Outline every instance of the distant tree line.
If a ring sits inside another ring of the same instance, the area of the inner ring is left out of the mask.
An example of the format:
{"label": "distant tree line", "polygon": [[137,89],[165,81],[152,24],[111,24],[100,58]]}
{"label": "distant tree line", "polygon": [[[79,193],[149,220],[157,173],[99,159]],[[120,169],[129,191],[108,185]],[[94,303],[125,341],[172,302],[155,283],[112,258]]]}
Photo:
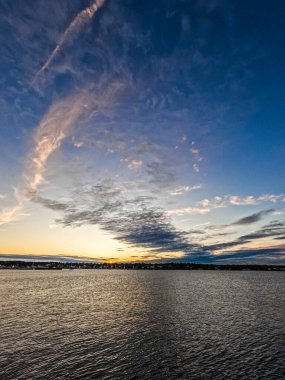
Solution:
{"label": "distant tree line", "polygon": [[285,265],[236,264],[212,264],[190,263],[172,263],[174,262],[166,263],[106,263],[84,262],[71,262],[49,261],[36,261],[9,260],[5,261],[0,261],[0,269],[19,269],[42,270],[84,269],[106,269],[143,270],[242,270],[265,271],[281,271],[285,270]]}

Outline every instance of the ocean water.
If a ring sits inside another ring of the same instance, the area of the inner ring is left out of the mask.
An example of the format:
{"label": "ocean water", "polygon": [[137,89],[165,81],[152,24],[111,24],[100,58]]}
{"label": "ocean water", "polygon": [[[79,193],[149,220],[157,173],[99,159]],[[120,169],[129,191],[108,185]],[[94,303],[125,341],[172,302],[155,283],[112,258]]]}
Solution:
{"label": "ocean water", "polygon": [[237,379],[262,380],[285,379],[285,272],[166,271],[80,270],[46,271],[23,271],[1,270],[0,275],[0,380],[29,379],[155,379],[232,380]]}

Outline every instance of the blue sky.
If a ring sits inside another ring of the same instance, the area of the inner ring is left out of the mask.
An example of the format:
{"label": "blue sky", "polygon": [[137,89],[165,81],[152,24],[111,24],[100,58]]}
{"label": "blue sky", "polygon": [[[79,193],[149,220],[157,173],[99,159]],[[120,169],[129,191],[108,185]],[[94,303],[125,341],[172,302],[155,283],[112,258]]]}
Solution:
{"label": "blue sky", "polygon": [[205,0],[121,1],[117,0],[77,1],[66,0],[49,2],[45,0],[8,2],[0,0],[0,27],[2,39],[0,49],[1,93],[0,135],[1,151],[0,174],[0,252],[3,258],[12,255],[88,258],[104,261],[140,261],[145,260],[223,262],[285,263],[284,170],[285,132],[284,81],[285,49],[283,45],[285,6],[282,2]]}

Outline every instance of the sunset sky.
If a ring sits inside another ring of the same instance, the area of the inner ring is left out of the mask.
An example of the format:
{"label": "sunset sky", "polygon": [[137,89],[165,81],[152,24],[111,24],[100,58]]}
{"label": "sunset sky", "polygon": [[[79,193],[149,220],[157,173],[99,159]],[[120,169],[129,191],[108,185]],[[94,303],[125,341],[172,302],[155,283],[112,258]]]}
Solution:
{"label": "sunset sky", "polygon": [[0,259],[15,258],[55,258],[104,261],[180,261],[232,263],[285,263],[285,43],[285,1],[169,0],[148,1],[134,0],[0,0],[0,237]]}

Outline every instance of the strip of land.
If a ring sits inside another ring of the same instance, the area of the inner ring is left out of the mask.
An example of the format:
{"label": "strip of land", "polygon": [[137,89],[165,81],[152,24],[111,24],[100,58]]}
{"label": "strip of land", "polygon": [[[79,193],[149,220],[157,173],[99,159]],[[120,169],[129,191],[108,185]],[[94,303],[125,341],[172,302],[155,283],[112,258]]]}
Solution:
{"label": "strip of land", "polygon": [[77,269],[107,269],[111,270],[115,269],[126,270],[236,270],[240,271],[242,270],[265,271],[285,271],[285,265],[263,265],[241,264],[212,264],[190,263],[111,263],[113,264],[105,263],[83,262],[64,262],[50,261],[46,262],[38,261],[17,261],[13,260],[9,261],[0,261],[0,269],[27,270],[59,270],[70,269],[68,270]]}

